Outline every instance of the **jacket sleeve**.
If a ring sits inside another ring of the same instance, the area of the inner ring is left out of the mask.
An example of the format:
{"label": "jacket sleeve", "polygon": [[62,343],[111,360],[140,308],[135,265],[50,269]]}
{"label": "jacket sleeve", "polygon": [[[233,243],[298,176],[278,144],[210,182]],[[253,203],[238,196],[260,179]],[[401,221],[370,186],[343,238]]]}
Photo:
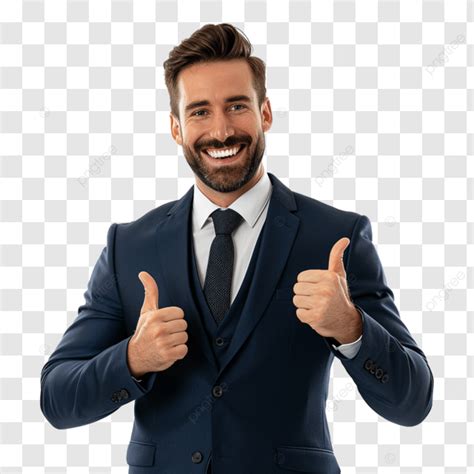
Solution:
{"label": "jacket sleeve", "polygon": [[107,235],[107,245],[102,251],[93,270],[84,295],[85,303],[78,308],[78,315],[72,324],[68,327],[58,345],[42,369],[41,380],[40,407],[45,417],[55,428],[64,429],[86,425],[101,419],[116,411],[119,407],[141,396],[151,389],[156,377],[148,377],[140,383],[133,380],[127,362],[127,347],[131,337],[126,335],[120,296],[118,290],[114,268],[114,247],[117,224],[110,225]]}
{"label": "jacket sleeve", "polygon": [[348,249],[344,256],[347,279],[352,301],[361,314],[363,326],[362,331],[361,345],[355,357],[349,359],[333,347],[331,338],[323,338],[334,356],[340,359],[346,370],[356,384],[359,392],[363,398],[374,411],[387,420],[403,426],[415,426],[425,419],[432,408],[434,378],[426,357],[413,338],[405,325],[401,320],[394,299],[393,292],[388,286],[380,260],[372,241],[372,230],[368,216],[360,215],[355,224]]}

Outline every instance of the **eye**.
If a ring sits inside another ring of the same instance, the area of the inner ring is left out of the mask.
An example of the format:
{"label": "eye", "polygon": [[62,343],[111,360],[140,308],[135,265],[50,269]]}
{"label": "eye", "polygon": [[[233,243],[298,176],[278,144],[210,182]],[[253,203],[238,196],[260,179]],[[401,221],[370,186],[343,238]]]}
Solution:
{"label": "eye", "polygon": [[[204,109],[199,109],[192,113],[191,112],[191,116],[203,117],[201,116],[204,116],[199,114],[202,112],[208,112]],[[241,104],[235,104],[231,105],[231,109],[233,107],[238,107],[247,108],[245,105]],[[240,110],[242,110],[241,108]]]}
{"label": "eye", "polygon": [[199,110],[198,110],[192,113],[191,115],[194,116],[199,116],[201,115],[196,115],[200,112],[205,112],[205,110],[201,109]]}

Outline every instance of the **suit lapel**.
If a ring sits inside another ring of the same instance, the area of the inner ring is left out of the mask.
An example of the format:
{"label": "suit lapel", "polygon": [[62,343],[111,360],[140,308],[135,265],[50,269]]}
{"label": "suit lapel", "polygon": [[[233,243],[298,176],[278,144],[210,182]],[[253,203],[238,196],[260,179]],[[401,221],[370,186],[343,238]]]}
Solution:
{"label": "suit lapel", "polygon": [[293,192],[282,183],[273,174],[268,173],[273,186],[266,220],[261,232],[263,232],[259,255],[257,257],[254,276],[250,284],[248,296],[245,303],[237,326],[230,345],[222,360],[220,374],[238,352],[255,327],[262,316],[273,294],[284,269],[286,263],[299,226],[299,218],[291,212],[297,209]]}
{"label": "suit lapel", "polygon": [[188,235],[192,235],[192,226],[191,215],[194,187],[193,185],[187,192],[167,213],[167,218],[161,222],[157,229],[157,252],[158,266],[166,280],[164,283],[169,297],[170,305],[177,306],[183,309],[188,326],[187,330],[189,338],[187,343],[189,352],[194,351],[201,351],[213,367],[218,371],[218,365],[208,339],[191,291],[192,286],[190,260],[191,256],[188,245]]}
{"label": "suit lapel", "polygon": [[[293,192],[272,174],[268,173],[273,186],[266,220],[262,230],[262,240],[254,274],[246,301],[230,345],[221,362],[221,373],[239,350],[251,333],[262,316],[281,276],[287,260],[299,226],[299,218],[291,212],[297,209]],[[190,254],[188,244],[188,235],[192,235],[192,224],[191,215],[194,186],[168,210],[167,218],[157,226],[157,255],[158,265],[166,279],[164,283],[171,305],[182,307],[188,324],[189,350],[201,350],[212,366],[218,370],[218,365],[208,339],[196,305],[191,292]]]}

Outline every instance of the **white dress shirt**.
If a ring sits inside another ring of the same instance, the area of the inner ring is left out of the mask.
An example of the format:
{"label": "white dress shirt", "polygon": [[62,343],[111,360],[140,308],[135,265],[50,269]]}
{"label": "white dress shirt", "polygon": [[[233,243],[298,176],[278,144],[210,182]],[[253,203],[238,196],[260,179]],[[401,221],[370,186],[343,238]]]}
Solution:
{"label": "white dress shirt", "polygon": [[[242,222],[233,234],[234,250],[234,263],[231,293],[231,304],[238,292],[246,273],[254,248],[266,219],[272,188],[271,181],[265,171],[259,181],[232,203],[229,207],[240,214],[243,218]],[[202,288],[204,287],[205,277],[211,244],[215,236],[215,230],[210,214],[217,209],[223,209],[208,199],[195,184],[193,196],[192,215],[192,222],[193,242],[197,269]],[[349,358],[355,357],[361,344],[362,334],[356,341],[338,346],[332,345],[335,349],[340,351],[343,355]]]}

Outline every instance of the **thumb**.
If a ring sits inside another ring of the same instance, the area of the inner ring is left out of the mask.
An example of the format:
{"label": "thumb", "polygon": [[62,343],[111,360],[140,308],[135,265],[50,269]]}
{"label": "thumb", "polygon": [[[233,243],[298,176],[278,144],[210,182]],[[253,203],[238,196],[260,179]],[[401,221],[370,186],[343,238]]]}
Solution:
{"label": "thumb", "polygon": [[143,303],[140,312],[140,314],[151,310],[155,310],[159,309],[158,303],[159,297],[159,293],[158,286],[154,278],[150,274],[145,271],[143,271],[138,274],[138,276],[144,287],[145,294]]}
{"label": "thumb", "polygon": [[329,260],[328,269],[337,273],[342,277],[346,279],[346,274],[343,262],[343,258],[344,252],[346,248],[350,243],[350,239],[346,237],[343,237],[336,242],[333,246],[330,253]]}

